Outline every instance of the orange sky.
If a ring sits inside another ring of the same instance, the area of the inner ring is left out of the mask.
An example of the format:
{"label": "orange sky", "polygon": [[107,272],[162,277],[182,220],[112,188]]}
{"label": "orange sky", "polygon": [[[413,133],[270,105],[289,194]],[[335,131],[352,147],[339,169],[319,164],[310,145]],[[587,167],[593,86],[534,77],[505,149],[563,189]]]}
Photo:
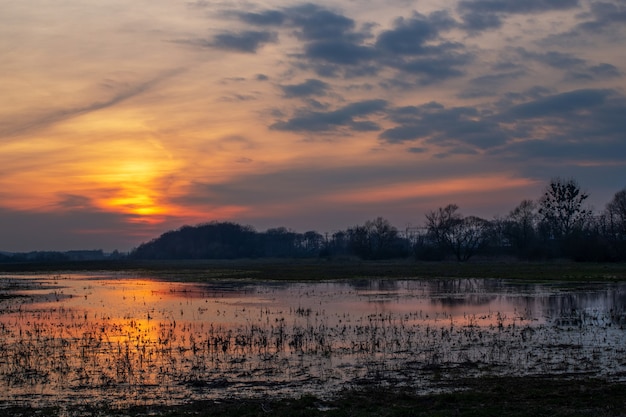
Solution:
{"label": "orange sky", "polygon": [[539,197],[542,188],[553,176],[574,177],[589,191],[598,210],[626,183],[624,126],[626,57],[622,50],[626,32],[618,19],[626,13],[624,3],[534,2],[523,8],[504,1],[402,1],[357,3],[251,2],[245,6],[207,1],[112,1],[97,3],[71,0],[58,4],[35,0],[6,3],[0,18],[0,206],[0,251],[94,248],[127,250],[171,228],[215,220],[228,220],[263,228],[280,226],[322,232],[345,228],[377,216],[388,217],[397,227],[421,223],[425,212],[450,203],[458,203],[463,213],[489,217],[506,214],[523,199]]}

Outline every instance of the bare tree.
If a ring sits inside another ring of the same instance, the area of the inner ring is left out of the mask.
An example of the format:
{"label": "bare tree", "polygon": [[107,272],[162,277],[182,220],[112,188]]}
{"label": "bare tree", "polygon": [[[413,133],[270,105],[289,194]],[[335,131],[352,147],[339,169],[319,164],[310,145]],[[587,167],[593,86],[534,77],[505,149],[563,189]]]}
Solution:
{"label": "bare tree", "polygon": [[405,255],[400,244],[400,238],[398,230],[390,224],[388,220],[378,216],[376,219],[366,221],[364,225],[358,226],[348,229],[348,233],[352,250],[360,257],[366,259],[382,259]]}
{"label": "bare tree", "polygon": [[538,219],[537,205],[534,201],[525,199],[517,207],[510,212],[504,221],[503,229],[503,233],[509,241],[513,248],[517,251],[518,255],[525,256],[529,255],[529,251],[536,239]]}
{"label": "bare tree", "polygon": [[426,214],[426,224],[429,236],[432,241],[439,246],[453,253],[458,261],[462,262],[468,260],[475,255],[478,250],[487,243],[489,236],[489,227],[490,223],[486,220],[473,216],[463,217],[458,211],[458,206],[450,203],[447,207],[440,208],[436,211],[432,211]]}
{"label": "bare tree", "polygon": [[554,178],[549,184],[539,202],[539,208],[538,212],[540,216],[542,224],[548,232],[550,238],[558,239],[562,239],[570,237],[574,231],[582,229],[590,217],[591,211],[583,208],[583,203],[590,196],[581,190],[577,182],[573,179],[564,180],[560,178]]}
{"label": "bare tree", "polygon": [[626,188],[616,193],[611,201],[607,205],[606,210],[606,214],[612,237],[621,241],[626,241]]}

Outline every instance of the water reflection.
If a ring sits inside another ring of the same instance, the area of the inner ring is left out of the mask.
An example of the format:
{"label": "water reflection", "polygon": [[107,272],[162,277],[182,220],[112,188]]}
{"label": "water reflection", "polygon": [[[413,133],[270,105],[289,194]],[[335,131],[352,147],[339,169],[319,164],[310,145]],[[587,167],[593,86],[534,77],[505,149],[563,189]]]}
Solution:
{"label": "water reflection", "polygon": [[0,279],[0,351],[5,352],[0,362],[0,400],[38,404],[81,401],[88,403],[100,401],[112,406],[159,401],[175,402],[196,398],[263,395],[326,394],[345,386],[373,380],[429,388],[447,374],[482,374],[584,373],[618,378],[626,376],[624,358],[626,337],[626,284],[601,284],[576,287],[537,285],[513,285],[503,280],[460,279],[423,281],[379,279],[313,283],[264,283],[218,281],[200,284],[164,282],[145,278],[99,274],[77,275],[57,276],[13,276]]}

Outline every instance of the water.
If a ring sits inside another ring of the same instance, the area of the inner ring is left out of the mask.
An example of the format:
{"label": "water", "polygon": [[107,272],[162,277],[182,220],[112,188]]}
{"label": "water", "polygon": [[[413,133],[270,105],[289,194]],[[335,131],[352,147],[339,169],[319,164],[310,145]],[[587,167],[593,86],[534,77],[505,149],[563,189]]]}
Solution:
{"label": "water", "polygon": [[520,285],[500,280],[466,279],[420,281],[379,279],[297,283],[217,281],[202,284],[173,282],[123,274],[92,273],[84,274],[3,276],[0,281],[0,400],[3,404],[58,405],[82,404],[121,407],[137,404],[173,404],[199,399],[231,397],[299,396],[306,393],[327,397],[341,389],[362,384],[405,385],[422,392],[449,388],[447,383],[455,378],[485,375],[574,374],[626,380],[626,284]]}

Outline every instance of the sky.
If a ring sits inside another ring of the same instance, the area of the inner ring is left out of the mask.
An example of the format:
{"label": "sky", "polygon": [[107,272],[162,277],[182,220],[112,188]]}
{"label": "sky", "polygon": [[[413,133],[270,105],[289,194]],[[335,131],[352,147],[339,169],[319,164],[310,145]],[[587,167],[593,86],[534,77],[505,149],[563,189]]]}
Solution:
{"label": "sky", "polygon": [[573,178],[590,194],[589,206],[599,212],[626,183],[626,4],[623,0],[357,0],[302,2],[292,1],[132,0],[0,0],[0,251],[95,249],[126,251],[171,229],[212,221],[232,221],[262,230],[281,226],[300,231],[334,232],[382,215],[399,229],[422,224],[427,212],[454,202],[462,214],[486,217],[504,216],[524,199],[537,199],[552,177]]}

